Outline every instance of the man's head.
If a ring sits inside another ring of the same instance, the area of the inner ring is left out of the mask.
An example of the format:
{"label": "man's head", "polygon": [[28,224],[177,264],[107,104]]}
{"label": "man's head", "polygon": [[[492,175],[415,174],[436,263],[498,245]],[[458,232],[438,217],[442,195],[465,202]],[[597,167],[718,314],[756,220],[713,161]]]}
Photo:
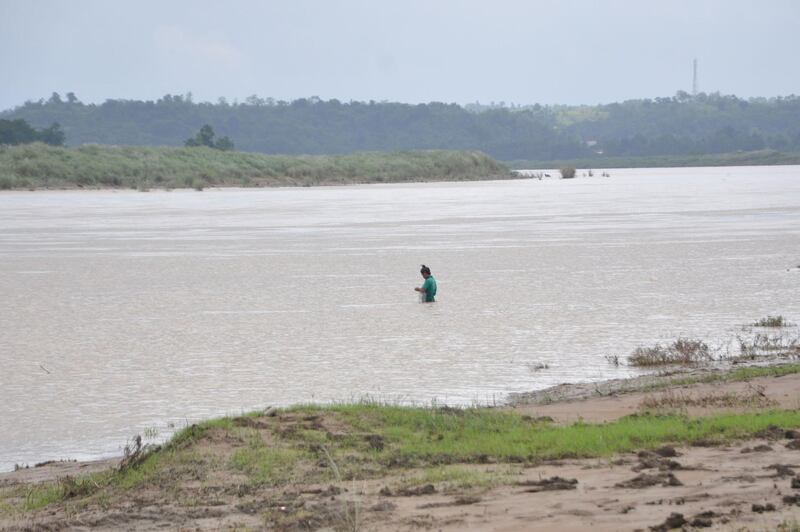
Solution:
{"label": "man's head", "polygon": [[420,272],[423,277],[423,278],[427,279],[431,274],[430,268],[423,264],[422,266],[421,264],[421,268]]}

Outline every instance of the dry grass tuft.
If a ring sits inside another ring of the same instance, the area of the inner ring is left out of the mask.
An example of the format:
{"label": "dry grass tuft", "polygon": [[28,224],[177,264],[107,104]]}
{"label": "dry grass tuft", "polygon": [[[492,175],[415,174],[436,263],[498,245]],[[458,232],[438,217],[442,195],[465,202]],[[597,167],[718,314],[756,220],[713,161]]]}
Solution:
{"label": "dry grass tuft", "polygon": [[702,341],[679,338],[670,345],[657,344],[652,347],[639,347],[627,358],[631,366],[654,366],[684,364],[688,365],[711,361],[708,345]]}
{"label": "dry grass tuft", "polygon": [[740,354],[733,359],[744,360],[755,360],[760,356],[774,355],[791,357],[800,354],[800,338],[787,334],[781,333],[773,335],[761,333],[757,333],[751,338],[744,338],[737,336]]}

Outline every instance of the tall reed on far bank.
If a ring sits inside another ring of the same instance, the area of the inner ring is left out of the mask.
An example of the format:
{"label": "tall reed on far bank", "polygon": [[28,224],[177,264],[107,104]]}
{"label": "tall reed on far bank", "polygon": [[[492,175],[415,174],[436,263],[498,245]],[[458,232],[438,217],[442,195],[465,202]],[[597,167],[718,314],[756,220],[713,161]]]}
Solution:
{"label": "tall reed on far bank", "polygon": [[368,152],[345,155],[303,156],[267,155],[255,153],[224,151],[203,147],[182,148],[86,145],[75,148],[54,147],[39,143],[14,146],[0,146],[0,189],[77,188],[130,188],[144,191],[153,188],[194,188],[198,190],[211,186],[303,186],[360,183],[384,183],[426,181],[457,181],[514,177],[507,168],[481,152],[433,150],[390,152]]}

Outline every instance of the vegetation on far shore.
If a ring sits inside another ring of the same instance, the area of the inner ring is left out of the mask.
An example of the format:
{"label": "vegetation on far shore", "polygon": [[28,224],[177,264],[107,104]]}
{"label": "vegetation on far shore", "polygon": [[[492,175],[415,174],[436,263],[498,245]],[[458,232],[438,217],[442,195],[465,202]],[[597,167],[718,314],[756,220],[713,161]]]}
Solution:
{"label": "vegetation on far shore", "polygon": [[621,156],[593,157],[586,157],[571,159],[543,160],[514,160],[505,162],[513,169],[543,169],[558,168],[568,165],[584,169],[627,168],[680,167],[746,166],[795,165],[800,164],[800,152],[785,152],[769,149],[710,154],[682,155]]}
{"label": "vegetation on far shore", "polygon": [[133,188],[141,190],[152,188],[202,188],[212,186],[301,186],[357,183],[382,183],[424,181],[455,181],[513,177],[506,167],[480,152],[470,151],[415,151],[384,153],[373,152],[334,156],[283,156],[227,151],[205,147],[163,148],[89,145],[76,148],[54,147],[39,143],[0,147],[0,189],[81,188]]}

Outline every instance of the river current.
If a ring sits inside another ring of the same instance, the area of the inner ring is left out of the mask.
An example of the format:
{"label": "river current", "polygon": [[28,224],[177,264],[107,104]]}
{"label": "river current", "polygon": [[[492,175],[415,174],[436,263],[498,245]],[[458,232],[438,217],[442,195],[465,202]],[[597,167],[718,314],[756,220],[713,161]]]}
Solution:
{"label": "river current", "polygon": [[[115,455],[135,433],[164,438],[175,429],[201,419],[274,405],[372,399],[403,403],[478,404],[501,402],[507,395],[563,383],[623,377],[636,371],[609,363],[607,356],[625,357],[638,346],[685,337],[702,339],[723,350],[745,324],[771,314],[800,321],[800,166],[609,170],[610,175],[559,179],[296,188],[151,191],[0,192],[0,470],[51,459],[87,459]],[[437,303],[421,305],[415,292],[421,263],[429,265],[438,284]]]}

